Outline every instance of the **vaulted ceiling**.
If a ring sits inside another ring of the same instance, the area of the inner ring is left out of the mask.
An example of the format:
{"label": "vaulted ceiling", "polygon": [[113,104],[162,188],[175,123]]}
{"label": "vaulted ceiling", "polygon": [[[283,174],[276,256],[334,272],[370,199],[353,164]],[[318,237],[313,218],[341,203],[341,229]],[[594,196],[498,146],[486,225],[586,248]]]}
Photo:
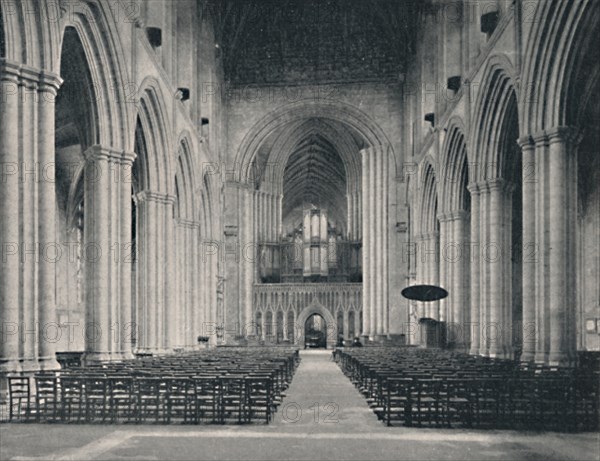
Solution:
{"label": "vaulted ceiling", "polygon": [[359,81],[395,81],[406,68],[407,59],[413,54],[416,19],[419,2],[409,0],[214,0],[211,7],[215,17],[217,39],[222,52],[226,80],[233,83],[246,84]]}

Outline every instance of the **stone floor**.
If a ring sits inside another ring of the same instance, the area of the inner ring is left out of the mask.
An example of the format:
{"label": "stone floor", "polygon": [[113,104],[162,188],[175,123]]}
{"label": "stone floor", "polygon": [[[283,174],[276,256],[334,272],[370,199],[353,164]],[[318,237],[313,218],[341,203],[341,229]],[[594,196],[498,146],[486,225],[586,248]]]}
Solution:
{"label": "stone floor", "polygon": [[273,423],[267,426],[113,426],[0,424],[0,460],[223,460],[416,460],[600,460],[600,434],[541,434],[504,431],[482,431],[419,429],[383,426],[369,409],[365,401],[331,359],[329,351],[301,351],[302,362]]}

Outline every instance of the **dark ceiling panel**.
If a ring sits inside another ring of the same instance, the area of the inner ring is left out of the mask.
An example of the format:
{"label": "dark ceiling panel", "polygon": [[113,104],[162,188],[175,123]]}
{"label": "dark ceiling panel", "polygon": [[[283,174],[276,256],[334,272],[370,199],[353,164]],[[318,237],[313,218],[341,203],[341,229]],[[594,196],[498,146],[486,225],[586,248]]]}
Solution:
{"label": "dark ceiling panel", "polygon": [[410,0],[356,0],[226,0],[212,5],[212,12],[217,15],[217,34],[223,54],[226,80],[235,84],[251,84],[360,81],[395,81],[405,69],[407,58],[414,48],[414,28],[417,3]]}

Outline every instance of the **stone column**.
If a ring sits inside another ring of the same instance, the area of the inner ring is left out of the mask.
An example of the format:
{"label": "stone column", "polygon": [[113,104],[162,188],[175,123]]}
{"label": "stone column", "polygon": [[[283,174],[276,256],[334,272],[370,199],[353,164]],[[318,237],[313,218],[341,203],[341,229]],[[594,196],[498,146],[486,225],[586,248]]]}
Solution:
{"label": "stone column", "polygon": [[62,250],[56,241],[55,140],[55,99],[62,80],[57,76],[41,70],[4,60],[0,64],[0,214],[0,232],[2,260],[0,264],[0,321],[2,328],[0,335],[0,372],[48,370],[59,368],[55,355],[54,333],[58,327],[56,315],[56,265],[61,257],[68,257],[67,250]]}
{"label": "stone column", "polygon": [[[433,285],[440,285],[440,274],[439,253],[440,242],[439,244],[440,234],[437,232],[432,232],[426,236],[427,244],[427,251],[426,257],[427,271],[426,269],[427,279],[425,283]],[[440,321],[440,306],[439,301],[426,303],[427,317]]]}
{"label": "stone column", "polygon": [[574,246],[575,234],[571,228],[576,226],[576,203],[574,198],[577,191],[577,172],[570,158],[575,157],[578,140],[576,131],[565,126],[547,131],[549,146],[549,197],[550,203],[549,214],[550,272],[549,286],[550,294],[549,306],[550,312],[550,340],[549,363],[559,365],[571,365],[576,357],[576,330],[572,320],[572,311],[576,305],[575,286],[569,270],[573,268],[569,260],[576,257],[572,252]]}
{"label": "stone column", "polygon": [[349,313],[347,309],[344,309],[343,314],[343,337],[347,339],[349,338]]}
{"label": "stone column", "polygon": [[534,141],[529,135],[518,140],[522,150],[522,214],[523,218],[522,225],[523,230],[522,259],[522,286],[523,296],[522,301],[523,305],[522,322],[522,347],[521,362],[533,362],[535,358],[536,332],[535,297],[535,262],[528,257],[531,251],[535,251],[536,242],[535,235],[536,231],[535,224],[535,185],[538,172],[536,161]]}
{"label": "stone column", "polygon": [[490,234],[489,216],[490,214],[490,190],[487,182],[482,182],[478,185],[480,194],[479,209],[479,239],[476,257],[479,261],[480,281],[480,293],[479,297],[480,301],[480,313],[479,317],[480,323],[480,340],[479,351],[480,355],[488,356],[489,351],[489,342],[490,332],[489,328],[490,316],[490,294],[489,290],[490,282],[490,274],[489,265],[486,260],[486,254],[491,239]]}
{"label": "stone column", "polygon": [[354,209],[353,196],[350,192],[346,194],[347,206],[347,236],[348,240],[352,241],[354,237]]}
{"label": "stone column", "polygon": [[535,253],[536,257],[535,264],[535,299],[536,321],[536,350],[534,359],[536,363],[547,363],[550,346],[550,322],[548,305],[549,301],[548,287],[549,273],[549,256],[550,248],[548,230],[549,209],[550,205],[548,189],[549,179],[547,174],[549,167],[548,139],[545,132],[534,134],[535,148],[535,160],[538,166],[539,173],[535,187]]}
{"label": "stone column", "polygon": [[120,355],[122,360],[133,359],[132,346],[132,337],[135,327],[132,323],[132,269],[135,259],[132,237],[132,198],[133,164],[137,155],[125,152],[121,155],[120,168],[118,173],[120,188],[119,204],[120,212],[120,236],[119,241],[121,249],[119,281],[120,293],[119,303],[120,307],[120,332],[121,336],[120,345]]}
{"label": "stone column", "polygon": [[254,267],[257,261],[258,249],[255,243],[253,228],[252,224],[254,219],[253,214],[253,191],[244,189],[244,203],[242,217],[243,230],[241,246],[242,256],[242,262],[244,266],[243,274],[244,280],[244,290],[245,296],[244,303],[243,322],[240,326],[243,335],[253,321],[253,295]]}
{"label": "stone column", "polygon": [[377,150],[373,155],[375,200],[371,203],[375,211],[375,232],[374,236],[376,269],[375,270],[375,308],[376,328],[373,334],[380,338],[383,333],[383,280],[384,276],[383,263],[383,252],[387,250],[383,248],[383,235],[384,231],[383,222],[383,211],[382,207],[383,203],[383,153]]}
{"label": "stone column", "polygon": [[285,310],[283,312],[283,341],[287,341],[288,339],[288,316],[288,312],[289,311]]}
{"label": "stone column", "polygon": [[382,277],[383,285],[382,283],[383,314],[382,318],[383,322],[382,328],[384,336],[389,334],[389,279],[389,263],[390,245],[389,232],[390,234],[389,211],[389,200],[390,178],[391,171],[389,155],[393,155],[388,151],[382,151],[382,180],[383,184],[382,201],[380,205],[382,209]]}
{"label": "stone column", "polygon": [[363,197],[361,192],[357,192],[355,195],[356,210],[355,215],[355,224],[356,240],[362,240],[362,235],[363,223],[362,225],[363,217],[363,210],[362,205],[363,201]]}
{"label": "stone column", "polygon": [[130,338],[131,332],[131,169],[135,155],[100,146],[93,146],[85,152],[86,159],[84,184],[85,190],[85,223],[84,227],[86,255],[86,300],[85,361],[90,362],[132,358]]}
{"label": "stone column", "polygon": [[[60,368],[56,360],[54,343],[45,337],[46,327],[57,322],[55,289],[56,281],[56,261],[46,254],[40,260],[40,265],[38,269],[38,321],[42,330],[38,337],[38,359],[40,370],[51,370]],[[62,82],[59,77],[43,73],[39,76],[38,99],[38,128],[37,137],[38,159],[39,165],[48,166],[55,162],[55,100],[59,86]],[[38,183],[37,222],[37,237],[41,245],[56,245],[56,196],[54,170],[50,168],[44,168],[44,175],[51,175]]]}
{"label": "stone column", "polygon": [[371,295],[371,260],[370,243],[372,239],[370,232],[370,217],[363,214],[369,211],[370,195],[370,170],[369,166],[371,154],[370,149],[365,149],[361,151],[362,163],[362,203],[364,203],[362,224],[363,244],[362,256],[363,260],[363,322],[360,330],[365,336],[369,336],[371,332],[371,306],[372,302]]}
{"label": "stone column", "polygon": [[376,292],[377,282],[379,275],[377,269],[378,260],[376,254],[377,235],[376,218],[376,184],[375,177],[376,173],[375,164],[375,153],[373,149],[369,147],[368,168],[368,193],[369,199],[367,211],[368,215],[369,240],[365,240],[368,245],[368,251],[370,255],[370,259],[369,268],[370,272],[369,295],[370,304],[369,309],[369,322],[370,326],[369,337],[371,340],[377,333],[378,326],[377,321],[377,305]]}
{"label": "stone column", "polygon": [[118,153],[99,146],[95,146],[85,151],[86,161],[84,175],[85,212],[84,237],[86,252],[84,256],[86,263],[86,301],[85,362],[104,361],[114,359],[113,352],[114,343],[111,339],[111,325],[116,319],[112,318],[114,307],[111,298],[111,257],[110,252],[112,244],[111,239],[111,193],[113,186],[110,180],[111,170],[115,160],[121,157]]}
{"label": "stone column", "polygon": [[490,298],[489,337],[489,353],[491,357],[512,358],[512,306],[506,299],[510,299],[510,267],[507,263],[506,258],[510,258],[510,248],[507,244],[510,240],[511,226],[507,221],[506,210],[510,208],[510,190],[507,183],[501,179],[496,179],[488,182],[490,193],[490,232],[489,251],[485,252],[490,272],[490,284],[489,288]]}
{"label": "stone column", "polygon": [[[444,213],[438,215],[437,218],[440,224],[439,243],[439,285],[447,290],[451,290],[449,282],[449,271],[448,262],[445,257],[445,253],[448,242],[451,241],[451,228],[450,217]],[[452,320],[448,317],[449,311],[449,299],[443,299],[439,301],[439,322],[447,322]]]}
{"label": "stone column", "polygon": [[469,327],[466,323],[469,316],[466,303],[467,297],[465,292],[466,288],[465,277],[467,269],[465,247],[465,229],[467,216],[465,211],[452,211],[447,215],[448,219],[446,226],[449,231],[450,237],[447,241],[445,247],[441,252],[441,257],[446,260],[448,270],[446,277],[450,293],[447,304],[448,318],[448,340],[452,342],[454,347],[460,349],[465,349],[468,342],[469,332]]}
{"label": "stone column", "polygon": [[474,183],[468,186],[471,196],[471,222],[470,243],[468,253],[470,268],[470,318],[469,322],[470,336],[470,346],[469,353],[473,355],[479,354],[481,337],[480,333],[481,329],[480,310],[481,306],[480,297],[480,250],[480,191],[477,184]]}
{"label": "stone column", "polygon": [[143,191],[136,195],[138,207],[139,222],[138,237],[138,286],[139,300],[138,313],[140,337],[138,343],[138,348],[145,352],[164,352],[166,345],[166,332],[169,323],[164,306],[166,299],[165,280],[172,283],[171,276],[172,272],[166,273],[171,264],[165,266],[165,239],[168,235],[167,227],[171,225],[172,217],[173,196],[159,192]]}
{"label": "stone column", "polygon": [[2,257],[0,275],[0,322],[2,326],[0,345],[0,371],[5,372],[20,371],[19,358],[19,325],[20,319],[19,284],[20,250],[19,219],[19,180],[19,106],[21,97],[19,93],[19,67],[8,62],[0,62],[0,83],[2,91],[0,109],[0,165],[2,176],[0,183],[0,243],[2,247]]}

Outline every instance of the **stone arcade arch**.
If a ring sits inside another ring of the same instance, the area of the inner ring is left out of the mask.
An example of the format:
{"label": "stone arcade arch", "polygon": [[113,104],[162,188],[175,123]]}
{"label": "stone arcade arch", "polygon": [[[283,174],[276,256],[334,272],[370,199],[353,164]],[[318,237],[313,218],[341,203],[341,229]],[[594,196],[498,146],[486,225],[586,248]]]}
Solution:
{"label": "stone arcade arch", "polygon": [[[533,174],[528,182],[523,183],[523,215],[532,218],[524,220],[523,239],[535,249],[538,265],[524,265],[523,283],[524,301],[524,324],[531,323],[537,327],[522,334],[531,340],[524,342],[523,360],[572,365],[576,359],[576,349],[586,349],[585,312],[590,311],[590,318],[598,318],[598,275],[600,271],[600,257],[591,250],[596,244],[586,244],[589,226],[598,221],[598,194],[593,188],[582,189],[577,183],[594,184],[593,168],[581,166],[597,157],[589,155],[590,147],[598,136],[597,112],[590,110],[589,102],[598,94],[599,65],[597,48],[593,43],[599,32],[600,4],[592,0],[565,2],[550,0],[537,7],[524,58],[522,85],[527,90],[521,93],[519,101],[523,115],[521,122],[523,161]],[[578,160],[579,148],[583,157]]]}
{"label": "stone arcade arch", "polygon": [[473,127],[470,151],[474,153],[469,186],[473,208],[471,223],[471,237],[478,254],[472,255],[471,285],[479,284],[480,294],[478,311],[471,320],[474,329],[479,329],[479,347],[477,351],[471,343],[471,351],[491,357],[512,358],[521,351],[519,336],[513,330],[521,328],[522,299],[520,294],[522,263],[520,244],[520,236],[522,232],[521,189],[523,171],[520,152],[517,143],[519,132],[518,96],[514,86],[514,71],[508,58],[502,55],[493,55],[487,62],[484,74],[482,89],[477,99],[474,119],[478,124]]}
{"label": "stone arcade arch", "polygon": [[440,264],[444,266],[445,280],[440,283],[448,288],[449,296],[445,302],[447,311],[447,343],[449,347],[467,351],[471,340],[471,329],[469,325],[471,316],[469,289],[470,283],[469,271],[470,239],[470,228],[471,210],[470,195],[467,189],[469,181],[469,173],[464,124],[457,116],[449,121],[446,136],[442,150],[442,175],[440,187],[441,211],[441,233],[444,237],[440,244]]}
{"label": "stone arcade arch", "polygon": [[178,142],[175,182],[174,222],[175,230],[175,239],[170,251],[177,251],[176,262],[176,275],[171,283],[175,283],[174,296],[168,307],[169,315],[174,317],[173,328],[170,333],[173,337],[173,345],[177,348],[191,348],[195,342],[195,337],[203,333],[197,328],[198,322],[197,317],[201,316],[200,309],[204,309],[205,305],[200,305],[198,301],[200,287],[195,278],[199,276],[199,223],[198,219],[199,207],[197,203],[197,187],[194,173],[195,171],[191,149],[191,139],[187,133],[183,133]]}
{"label": "stone arcade arch", "polygon": [[[170,141],[163,96],[157,81],[148,77],[141,88],[138,118],[136,126],[136,149],[137,157],[133,166],[134,180],[136,186],[136,245],[135,324],[137,335],[137,349],[144,352],[165,352],[174,346],[175,320],[168,312],[168,307],[174,298],[174,285],[173,277],[175,260],[167,242],[173,242],[174,225],[173,227],[174,181],[175,175],[169,153],[172,145]],[[163,264],[158,265],[154,262],[162,260]]]}

